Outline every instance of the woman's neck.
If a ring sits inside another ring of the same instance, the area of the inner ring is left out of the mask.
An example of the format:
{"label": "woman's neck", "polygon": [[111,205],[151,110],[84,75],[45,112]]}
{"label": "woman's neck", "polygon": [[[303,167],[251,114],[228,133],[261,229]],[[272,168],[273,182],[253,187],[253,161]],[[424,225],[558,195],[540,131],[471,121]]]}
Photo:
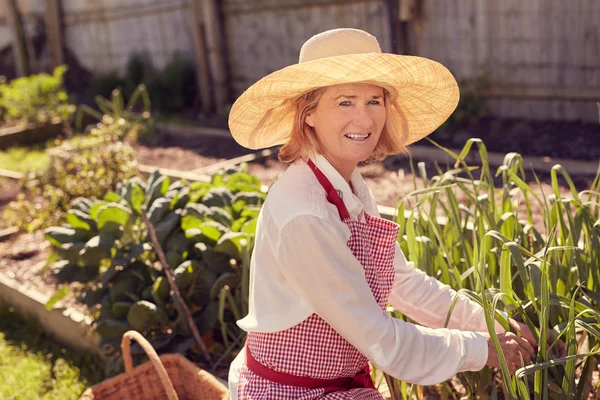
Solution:
{"label": "woman's neck", "polygon": [[340,174],[347,183],[351,186],[350,182],[351,176],[356,166],[356,164],[345,162],[341,162],[334,159],[330,157],[325,154],[323,155],[329,162]]}

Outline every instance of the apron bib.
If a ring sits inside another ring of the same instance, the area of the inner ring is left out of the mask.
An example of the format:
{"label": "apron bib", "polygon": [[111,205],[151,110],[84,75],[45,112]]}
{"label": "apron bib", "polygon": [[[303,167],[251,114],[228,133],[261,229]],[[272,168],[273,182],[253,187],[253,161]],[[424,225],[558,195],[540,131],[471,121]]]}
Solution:
{"label": "apron bib", "polygon": [[[279,332],[269,333],[249,332],[245,346],[245,362],[240,371],[238,386],[238,399],[382,399],[370,376],[369,360],[340,335],[324,320],[314,313],[304,321],[288,329]],[[388,298],[394,282],[394,265],[395,245],[399,229],[398,225],[393,222],[364,213],[364,221],[353,221],[339,194],[323,173],[309,159],[307,163],[325,190],[328,201],[337,207],[341,220],[349,227],[351,234],[347,244],[364,269],[365,277],[374,297],[382,309],[386,310]]]}

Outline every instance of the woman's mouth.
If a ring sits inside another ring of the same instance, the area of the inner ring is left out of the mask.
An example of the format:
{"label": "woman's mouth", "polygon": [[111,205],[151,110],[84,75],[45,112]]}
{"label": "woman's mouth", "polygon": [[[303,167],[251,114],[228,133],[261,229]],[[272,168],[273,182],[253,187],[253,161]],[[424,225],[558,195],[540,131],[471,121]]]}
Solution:
{"label": "woman's mouth", "polygon": [[369,133],[365,134],[347,134],[344,136],[352,140],[359,141],[363,141],[369,138],[371,134],[372,133]]}

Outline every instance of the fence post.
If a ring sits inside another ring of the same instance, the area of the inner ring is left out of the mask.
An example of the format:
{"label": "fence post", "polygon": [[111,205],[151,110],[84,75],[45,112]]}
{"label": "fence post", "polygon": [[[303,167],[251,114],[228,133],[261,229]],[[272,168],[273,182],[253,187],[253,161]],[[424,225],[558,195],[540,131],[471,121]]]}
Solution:
{"label": "fence post", "polygon": [[476,40],[478,70],[483,70],[488,67],[489,57],[489,44],[488,11],[488,0],[477,0],[475,4],[476,10],[476,22],[477,42]]}
{"label": "fence post", "polygon": [[224,53],[224,44],[222,40],[222,29],[221,20],[216,0],[203,0],[201,4],[203,5],[202,13],[206,36],[206,47],[208,55],[209,66],[214,90],[216,111],[220,110],[226,105],[228,98],[228,90],[226,68]]}
{"label": "fence post", "polygon": [[30,68],[27,55],[27,50],[25,40],[25,34],[23,28],[21,19],[17,5],[16,0],[6,0],[6,14],[8,23],[13,35],[13,51],[15,60],[16,72],[17,76],[26,76],[30,74]]}
{"label": "fence post", "polygon": [[213,107],[213,100],[211,93],[209,70],[206,52],[205,51],[205,39],[202,27],[202,23],[201,0],[191,0],[191,11],[190,15],[192,27],[194,46],[194,51],[196,63],[197,87],[201,102],[202,111],[205,113],[209,113]]}
{"label": "fence post", "polygon": [[400,43],[401,39],[401,33],[398,15],[399,15],[399,0],[385,0],[386,7],[387,7],[386,11],[388,15],[389,19],[391,39],[391,49],[392,53],[397,54],[403,54]]}
{"label": "fence post", "polygon": [[64,63],[63,42],[62,22],[61,13],[61,0],[46,0],[45,18],[46,32],[47,45],[51,55],[53,68]]}

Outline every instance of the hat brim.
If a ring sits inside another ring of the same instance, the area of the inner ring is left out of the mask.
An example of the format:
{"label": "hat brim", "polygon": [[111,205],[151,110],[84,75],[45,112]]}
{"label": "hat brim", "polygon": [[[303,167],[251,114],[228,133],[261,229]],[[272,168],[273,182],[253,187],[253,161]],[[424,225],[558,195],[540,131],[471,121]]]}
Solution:
{"label": "hat brim", "polygon": [[393,119],[398,131],[407,138],[406,145],[413,143],[430,134],[444,122],[454,112],[459,100],[459,90],[456,80],[449,70],[440,63],[422,57],[398,55],[386,53],[366,53],[329,57],[292,65],[272,73],[261,79],[244,92],[232,106],[229,118],[229,127],[235,140],[242,146],[252,149],[266,148],[285,143],[289,139],[296,111],[292,100],[303,94],[318,88],[343,84],[360,82],[369,83],[383,87],[389,92]]}

